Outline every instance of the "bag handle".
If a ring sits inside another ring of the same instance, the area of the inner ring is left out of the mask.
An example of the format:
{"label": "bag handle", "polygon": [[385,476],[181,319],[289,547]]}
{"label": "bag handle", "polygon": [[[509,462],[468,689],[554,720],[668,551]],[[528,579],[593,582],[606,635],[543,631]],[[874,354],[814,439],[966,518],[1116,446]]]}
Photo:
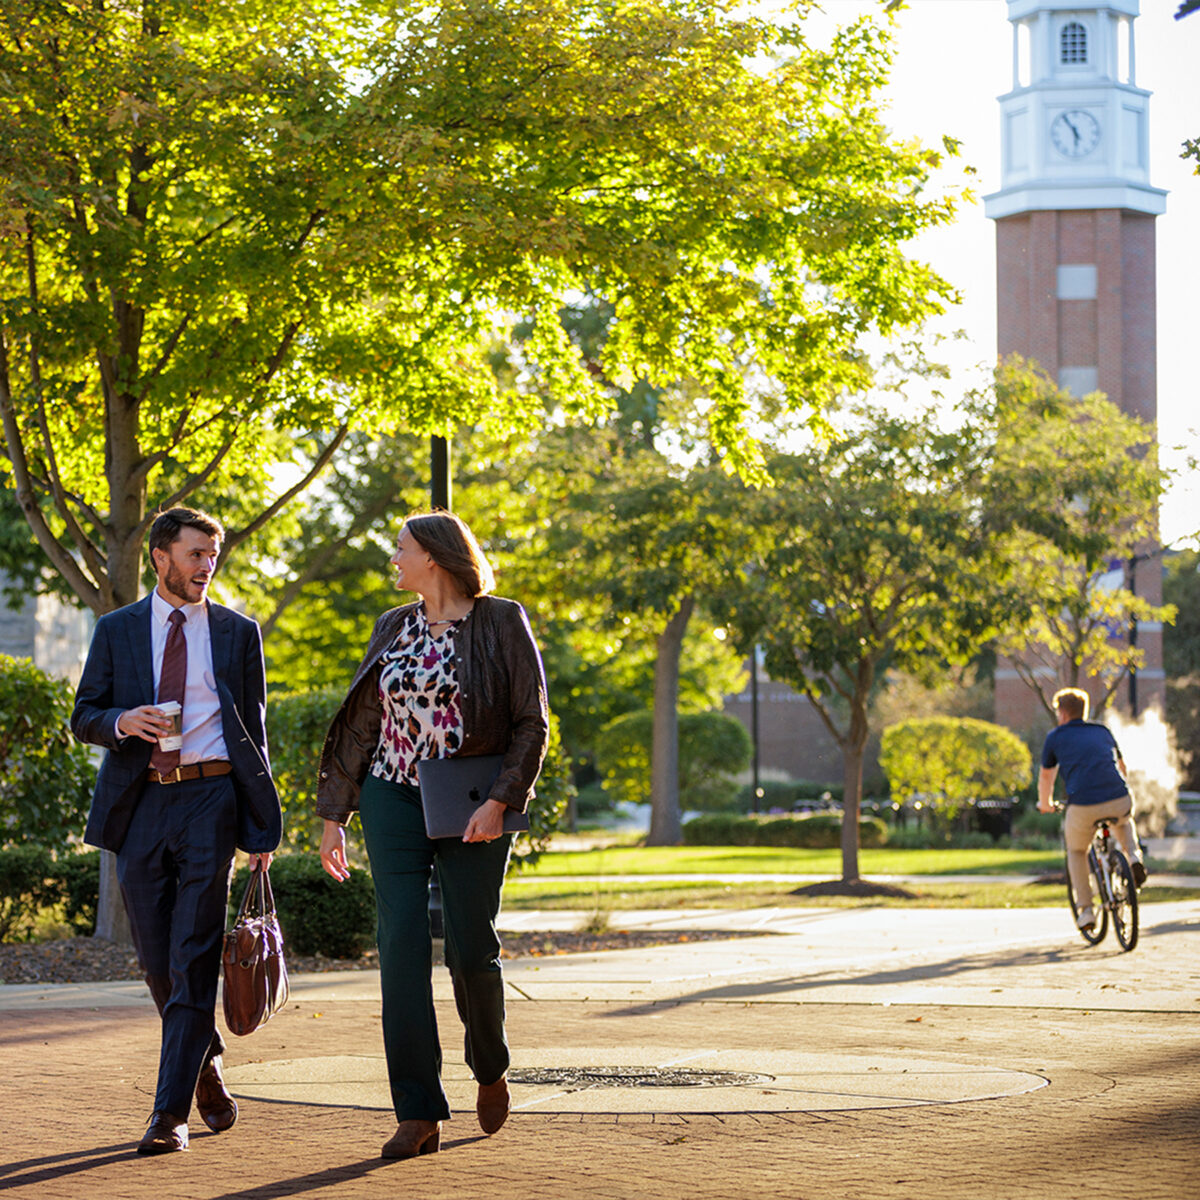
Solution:
{"label": "bag handle", "polygon": [[269,869],[261,865],[261,858],[251,872],[239,909],[236,924],[243,924],[249,919],[270,917],[275,915],[275,902],[269,878]]}

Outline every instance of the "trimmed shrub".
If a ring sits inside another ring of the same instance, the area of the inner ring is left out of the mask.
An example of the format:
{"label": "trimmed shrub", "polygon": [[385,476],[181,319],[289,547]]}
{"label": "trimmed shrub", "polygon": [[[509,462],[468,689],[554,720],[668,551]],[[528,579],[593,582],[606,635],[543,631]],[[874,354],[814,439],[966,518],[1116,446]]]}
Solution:
{"label": "trimmed shrub", "polygon": [[880,763],[889,780],[892,797],[903,802],[919,800],[952,821],[979,799],[1006,797],[1029,784],[1033,762],[1028,747],[1015,734],[1001,726],[971,718],[934,717],[907,720],[888,727],[882,735]]}
{"label": "trimmed shrub", "polygon": [[1050,839],[1061,841],[1062,812],[1043,813],[1032,807],[1019,812],[1014,819],[1012,836],[1016,839]]}
{"label": "trimmed shrub", "polygon": [[[753,746],[743,725],[735,719],[718,712],[684,714],[679,717],[679,783],[681,807],[686,810],[714,811],[737,806],[737,786],[732,778],[749,766]],[[651,758],[653,715],[649,710],[624,714],[605,725],[598,736],[595,749],[596,763],[602,774],[605,791],[618,802],[637,804],[649,803],[651,792]]]}
{"label": "trimmed shrub", "polygon": [[78,936],[92,936],[95,930],[99,896],[100,872],[100,850],[89,850],[85,852],[60,856],[55,868],[61,890],[64,918]]}
{"label": "trimmed shrub", "polygon": [[[327,875],[316,854],[286,854],[272,862],[270,876],[286,950],[299,954],[341,958],[356,958],[375,943],[376,915],[373,885],[367,871],[352,866],[349,879],[339,883]],[[230,899],[230,920],[235,916],[250,876],[248,867],[235,872]]]}
{"label": "trimmed shrub", "polygon": [[51,854],[44,847],[33,845],[10,846],[0,852],[0,942],[28,941],[32,937],[37,916],[40,910],[58,903],[61,895]]}
{"label": "trimmed shrub", "polygon": [[[840,814],[824,813],[789,816],[772,816],[713,813],[695,817],[683,825],[683,842],[688,845],[757,846],[812,849],[838,848],[841,843],[842,818]],[[888,842],[888,828],[879,818],[865,817],[860,820],[860,845],[864,848],[876,848]]]}
{"label": "trimmed shrub", "polygon": [[[529,807],[530,831],[522,836],[521,861],[531,865],[544,851],[551,837],[559,828],[567,812],[571,799],[576,796],[571,760],[561,739],[558,718],[551,712],[547,753],[536,785],[534,798]],[[509,866],[510,873],[515,869],[517,855],[510,855]]]}
{"label": "trimmed shrub", "polygon": [[83,832],[97,769],[89,750],[73,738],[69,726],[74,694],[68,681],[55,678],[38,669],[30,659],[0,655],[0,845],[31,844],[64,851]]}
{"label": "trimmed shrub", "polygon": [[341,689],[327,688],[270,697],[267,714],[268,743],[271,757],[272,773],[278,788],[283,809],[285,842],[292,849],[309,851],[319,848],[324,824],[315,812],[319,759],[325,736],[343,698]]}

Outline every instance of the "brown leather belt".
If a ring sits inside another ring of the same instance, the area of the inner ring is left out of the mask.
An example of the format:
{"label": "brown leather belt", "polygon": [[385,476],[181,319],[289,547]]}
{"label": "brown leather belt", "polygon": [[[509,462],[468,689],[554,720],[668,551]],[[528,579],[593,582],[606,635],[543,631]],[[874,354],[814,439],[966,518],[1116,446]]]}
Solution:
{"label": "brown leather belt", "polygon": [[203,778],[224,776],[233,772],[232,764],[226,760],[209,760],[180,766],[164,774],[153,768],[149,768],[147,772],[148,781],[152,783],[169,784]]}

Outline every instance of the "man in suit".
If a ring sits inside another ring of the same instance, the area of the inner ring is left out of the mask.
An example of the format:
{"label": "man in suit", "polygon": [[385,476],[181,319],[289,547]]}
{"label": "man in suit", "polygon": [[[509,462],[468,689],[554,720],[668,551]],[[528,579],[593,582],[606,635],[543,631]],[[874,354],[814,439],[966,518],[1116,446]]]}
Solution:
{"label": "man in suit", "polygon": [[[200,1116],[214,1133],[232,1127],[238,1110],[221,1077],[222,1042],[214,1015],[232,860],[237,846],[266,868],[282,834],[281,808],[270,770],[264,725],[266,689],[260,630],[254,621],[206,600],[224,530],[214,518],[192,509],[175,508],[158,515],[150,530],[149,549],[158,584],[150,595],[98,620],[70,722],[78,739],[105,747],[85,835],[86,842],[116,852],[119,882],[141,968],[161,1016],[162,1041],[154,1110],[137,1152],[155,1154],[187,1149],[187,1122],[194,1094]],[[163,707],[181,704],[181,741],[167,736],[179,730]]]}

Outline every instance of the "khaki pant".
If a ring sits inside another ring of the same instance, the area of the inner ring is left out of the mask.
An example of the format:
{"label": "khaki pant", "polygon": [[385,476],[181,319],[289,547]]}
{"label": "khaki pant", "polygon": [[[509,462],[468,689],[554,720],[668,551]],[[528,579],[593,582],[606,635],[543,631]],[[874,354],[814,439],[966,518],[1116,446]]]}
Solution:
{"label": "khaki pant", "polygon": [[1076,906],[1081,914],[1093,911],[1093,899],[1090,873],[1088,869],[1087,855],[1095,830],[1095,823],[1102,818],[1113,822],[1113,829],[1130,863],[1140,859],[1134,823],[1131,816],[1132,800],[1127,794],[1109,801],[1086,805],[1068,804],[1064,818],[1063,833],[1066,847],[1068,872]]}

